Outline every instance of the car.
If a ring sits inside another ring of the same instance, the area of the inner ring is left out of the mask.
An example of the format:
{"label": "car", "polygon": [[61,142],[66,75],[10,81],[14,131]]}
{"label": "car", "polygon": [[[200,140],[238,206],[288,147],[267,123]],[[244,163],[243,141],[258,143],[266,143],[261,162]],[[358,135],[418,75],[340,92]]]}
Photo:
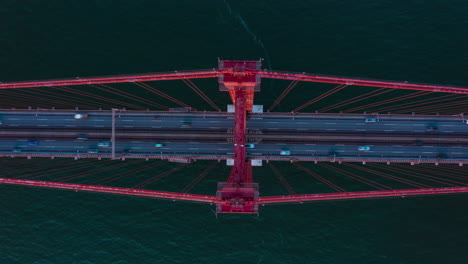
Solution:
{"label": "car", "polygon": [[255,144],[246,144],[245,147],[248,148],[255,148]]}
{"label": "car", "polygon": [[[464,120],[464,123],[467,124],[468,124],[468,120]],[[0,124],[2,124],[1,121],[0,119]]]}
{"label": "car", "polygon": [[359,146],[358,149],[360,151],[370,151],[371,149],[371,147],[369,146]]}
{"label": "car", "polygon": [[88,151],[86,152],[91,153],[97,153],[100,151],[97,149],[88,149]]}
{"label": "car", "polygon": [[88,135],[82,134],[81,135],[77,135],[76,139],[79,140],[86,140],[90,137]]}
{"label": "car", "polygon": [[186,121],[180,126],[184,128],[188,128],[192,127],[191,123],[192,122]]}
{"label": "car", "polygon": [[286,150],[282,150],[281,152],[280,150],[280,155],[290,155],[290,151]]}
{"label": "car", "polygon": [[84,119],[88,118],[88,114],[82,113],[78,113],[74,115],[74,119],[80,120],[78,119]]}
{"label": "car", "polygon": [[110,145],[110,142],[100,142],[96,145],[99,147],[110,147],[111,143]]}
{"label": "car", "polygon": [[0,125],[4,124],[3,123],[3,120],[0,119]]}
{"label": "car", "polygon": [[428,126],[426,129],[426,131],[430,132],[438,130],[437,129],[437,127],[435,126]]}
{"label": "car", "polygon": [[153,146],[157,148],[165,147],[164,146],[166,145],[162,143],[157,143]]}
{"label": "car", "polygon": [[377,122],[377,119],[375,118],[366,118],[365,121],[365,123],[373,123]]}
{"label": "car", "polygon": [[29,141],[28,140],[27,145],[32,146],[37,146],[38,145],[38,141]]}
{"label": "car", "polygon": [[19,153],[22,152],[22,149],[18,148],[14,148],[12,151],[15,153]]}

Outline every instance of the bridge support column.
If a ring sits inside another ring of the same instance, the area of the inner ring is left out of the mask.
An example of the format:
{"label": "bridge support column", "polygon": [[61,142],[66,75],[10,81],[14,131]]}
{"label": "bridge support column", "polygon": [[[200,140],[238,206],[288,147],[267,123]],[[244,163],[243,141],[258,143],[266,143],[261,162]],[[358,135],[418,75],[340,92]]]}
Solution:
{"label": "bridge support column", "polygon": [[254,91],[259,91],[260,78],[255,74],[251,73],[245,70],[260,70],[260,61],[220,61],[219,65],[219,69],[226,72],[219,77],[220,90],[229,92],[235,108],[234,129],[234,164],[227,182],[222,182],[218,183],[217,198],[224,202],[217,204],[217,213],[258,213],[258,205],[255,203],[259,198],[258,184],[252,182],[252,169],[250,160],[246,160],[246,117],[247,111],[252,111]]}

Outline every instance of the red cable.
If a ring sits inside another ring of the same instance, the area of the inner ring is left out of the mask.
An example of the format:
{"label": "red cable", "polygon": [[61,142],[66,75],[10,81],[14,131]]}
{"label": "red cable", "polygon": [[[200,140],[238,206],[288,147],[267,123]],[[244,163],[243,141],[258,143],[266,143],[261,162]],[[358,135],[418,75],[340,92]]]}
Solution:
{"label": "red cable", "polygon": [[218,163],[219,162],[215,161],[208,167],[197,177],[192,180],[181,192],[184,193],[188,193],[197,184],[210,172],[215,168]]}
{"label": "red cable", "polygon": [[141,82],[135,82],[135,84],[145,89],[154,93],[171,101],[182,106],[186,107],[190,107],[190,106],[168,95],[152,87],[145,83]]}
{"label": "red cable", "polygon": [[140,188],[140,189],[147,185],[152,183],[180,169],[181,169],[189,164],[182,164],[177,167],[173,168],[170,170],[157,175],[151,178],[146,180],[141,183],[134,186],[131,188]]}
{"label": "red cable", "polygon": [[293,80],[288,86],[274,102],[269,108],[268,111],[272,111],[281,101],[299,82],[297,80]]}
{"label": "red cable", "polygon": [[429,188],[432,186],[430,186],[412,181],[412,180],[405,179],[397,176],[392,176],[385,173],[380,172],[366,168],[358,166],[351,164],[346,163],[342,163],[343,165],[360,170],[368,172],[372,174],[378,175],[385,178],[397,181],[403,183],[413,186],[421,188]]}
{"label": "red cable", "polygon": [[215,109],[215,110],[220,111],[222,110],[205,94],[204,94],[202,90],[198,87],[190,80],[183,80],[185,79],[181,80],[194,91],[203,99]]}
{"label": "red cable", "polygon": [[[409,173],[405,170],[402,170],[397,168],[393,168],[383,167],[383,165],[371,164],[370,163],[371,166],[379,168],[388,170],[394,172],[403,174],[408,176],[435,182],[452,186],[456,186],[456,185],[449,183],[442,182],[434,179],[432,178],[440,179],[442,178],[426,175],[421,174],[414,172]],[[459,182],[443,179],[441,180],[443,180],[456,183],[459,184],[464,184]]]}
{"label": "red cable", "polygon": [[344,192],[346,191],[342,188],[331,182],[327,180],[321,176],[313,172],[301,165],[297,163],[293,163],[293,164],[306,172],[314,177],[318,180],[332,188],[339,192]]}
{"label": "red cable", "polygon": [[59,86],[61,87],[53,87],[56,89],[71,93],[80,95],[84,96],[98,99],[119,105],[123,105],[136,109],[144,110],[145,108],[131,104],[123,102],[116,100],[111,99],[101,96],[94,94],[89,93],[82,91],[76,90],[72,90],[71,88],[63,86]]}
{"label": "red cable", "polygon": [[376,90],[375,90],[349,99],[332,105],[318,110],[321,112],[326,112],[332,109],[345,106],[354,103],[364,100],[368,98],[376,96],[392,91],[391,89],[381,88]]}
{"label": "red cable", "polygon": [[353,112],[358,111],[364,109],[366,109],[381,105],[386,104],[392,103],[408,99],[424,95],[431,93],[429,92],[422,91],[418,92],[415,92],[411,94],[407,95],[401,96],[394,98],[386,100],[380,101],[373,103],[357,107],[350,109],[345,110],[344,112]]}
{"label": "red cable", "polygon": [[[138,167],[129,171],[125,171],[120,173],[111,175],[107,177],[103,178],[87,183],[88,184],[100,184],[100,185],[108,183],[129,176],[133,175],[141,171],[153,166],[158,165],[165,163],[166,162],[157,162],[151,163],[151,162],[143,166],[139,167]],[[147,161],[143,160],[139,162],[141,163],[136,163],[139,164]]]}
{"label": "red cable", "polygon": [[332,89],[313,99],[307,102],[293,110],[295,112],[297,112],[310,105],[322,99],[343,89],[347,87],[347,85],[338,85]]}
{"label": "red cable", "polygon": [[167,110],[170,108],[168,107],[160,104],[147,100],[135,95],[130,94],[107,85],[102,84],[100,85],[106,88],[103,88],[96,85],[88,85],[90,86],[107,92],[110,93],[125,97],[126,98],[137,101],[141,103],[151,105],[161,109]]}
{"label": "red cable", "polygon": [[136,160],[138,161],[128,162],[130,163],[124,163],[116,165],[109,167],[101,168],[96,170],[92,170],[63,177],[57,179],[53,179],[56,181],[65,180],[69,180],[81,177],[87,176],[91,174],[94,174],[109,170],[131,165],[135,163],[140,160]]}
{"label": "red cable", "polygon": [[[453,100],[453,97],[458,96],[460,95],[453,94],[449,94],[451,95],[447,95],[436,98],[430,98],[408,103],[400,104],[395,110],[395,107],[393,106],[389,107],[385,107],[380,109],[374,110],[377,112],[387,111],[391,109],[391,110],[396,111],[408,108],[413,108],[416,106],[428,104],[432,104],[433,102],[431,101],[437,100],[440,102],[449,100]],[[448,99],[440,100],[443,98],[447,98]]]}
{"label": "red cable", "polygon": [[393,189],[392,188],[387,186],[371,180],[361,176],[343,170],[324,163],[319,163],[319,165],[324,167],[328,169],[342,174],[357,181],[361,182],[368,185],[381,190],[389,189]]}

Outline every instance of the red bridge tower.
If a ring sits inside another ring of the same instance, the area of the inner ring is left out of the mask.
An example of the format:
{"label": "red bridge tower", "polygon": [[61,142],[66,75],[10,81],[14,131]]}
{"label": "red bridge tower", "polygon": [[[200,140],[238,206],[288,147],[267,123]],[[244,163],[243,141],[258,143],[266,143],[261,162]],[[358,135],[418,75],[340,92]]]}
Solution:
{"label": "red bridge tower", "polygon": [[222,182],[218,183],[217,198],[225,202],[217,204],[217,213],[258,213],[258,206],[255,202],[259,197],[258,184],[252,182],[252,169],[250,161],[246,159],[246,115],[247,111],[252,111],[254,92],[260,91],[260,77],[256,72],[261,71],[261,61],[224,61],[219,61],[218,69],[221,73],[219,77],[219,83],[220,91],[228,91],[235,107],[234,132],[234,164],[229,177],[228,182]]}

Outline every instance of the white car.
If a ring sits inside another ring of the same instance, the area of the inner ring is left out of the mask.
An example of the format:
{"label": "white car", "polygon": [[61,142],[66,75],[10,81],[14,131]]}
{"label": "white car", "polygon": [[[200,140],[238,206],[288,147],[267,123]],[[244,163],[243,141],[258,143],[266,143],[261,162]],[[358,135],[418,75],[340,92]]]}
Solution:
{"label": "white car", "polygon": [[359,146],[358,149],[360,151],[370,151],[371,150],[370,146]]}
{"label": "white car", "polygon": [[110,147],[111,143],[110,145],[110,142],[100,142],[96,145],[99,147]]}
{"label": "white car", "polygon": [[78,113],[74,115],[74,119],[86,119],[88,116],[88,114]]}
{"label": "white car", "polygon": [[290,155],[290,151],[286,150],[282,150],[284,151],[280,151],[280,155]]}
{"label": "white car", "polygon": [[255,148],[255,144],[246,144],[245,147],[248,148]]}

